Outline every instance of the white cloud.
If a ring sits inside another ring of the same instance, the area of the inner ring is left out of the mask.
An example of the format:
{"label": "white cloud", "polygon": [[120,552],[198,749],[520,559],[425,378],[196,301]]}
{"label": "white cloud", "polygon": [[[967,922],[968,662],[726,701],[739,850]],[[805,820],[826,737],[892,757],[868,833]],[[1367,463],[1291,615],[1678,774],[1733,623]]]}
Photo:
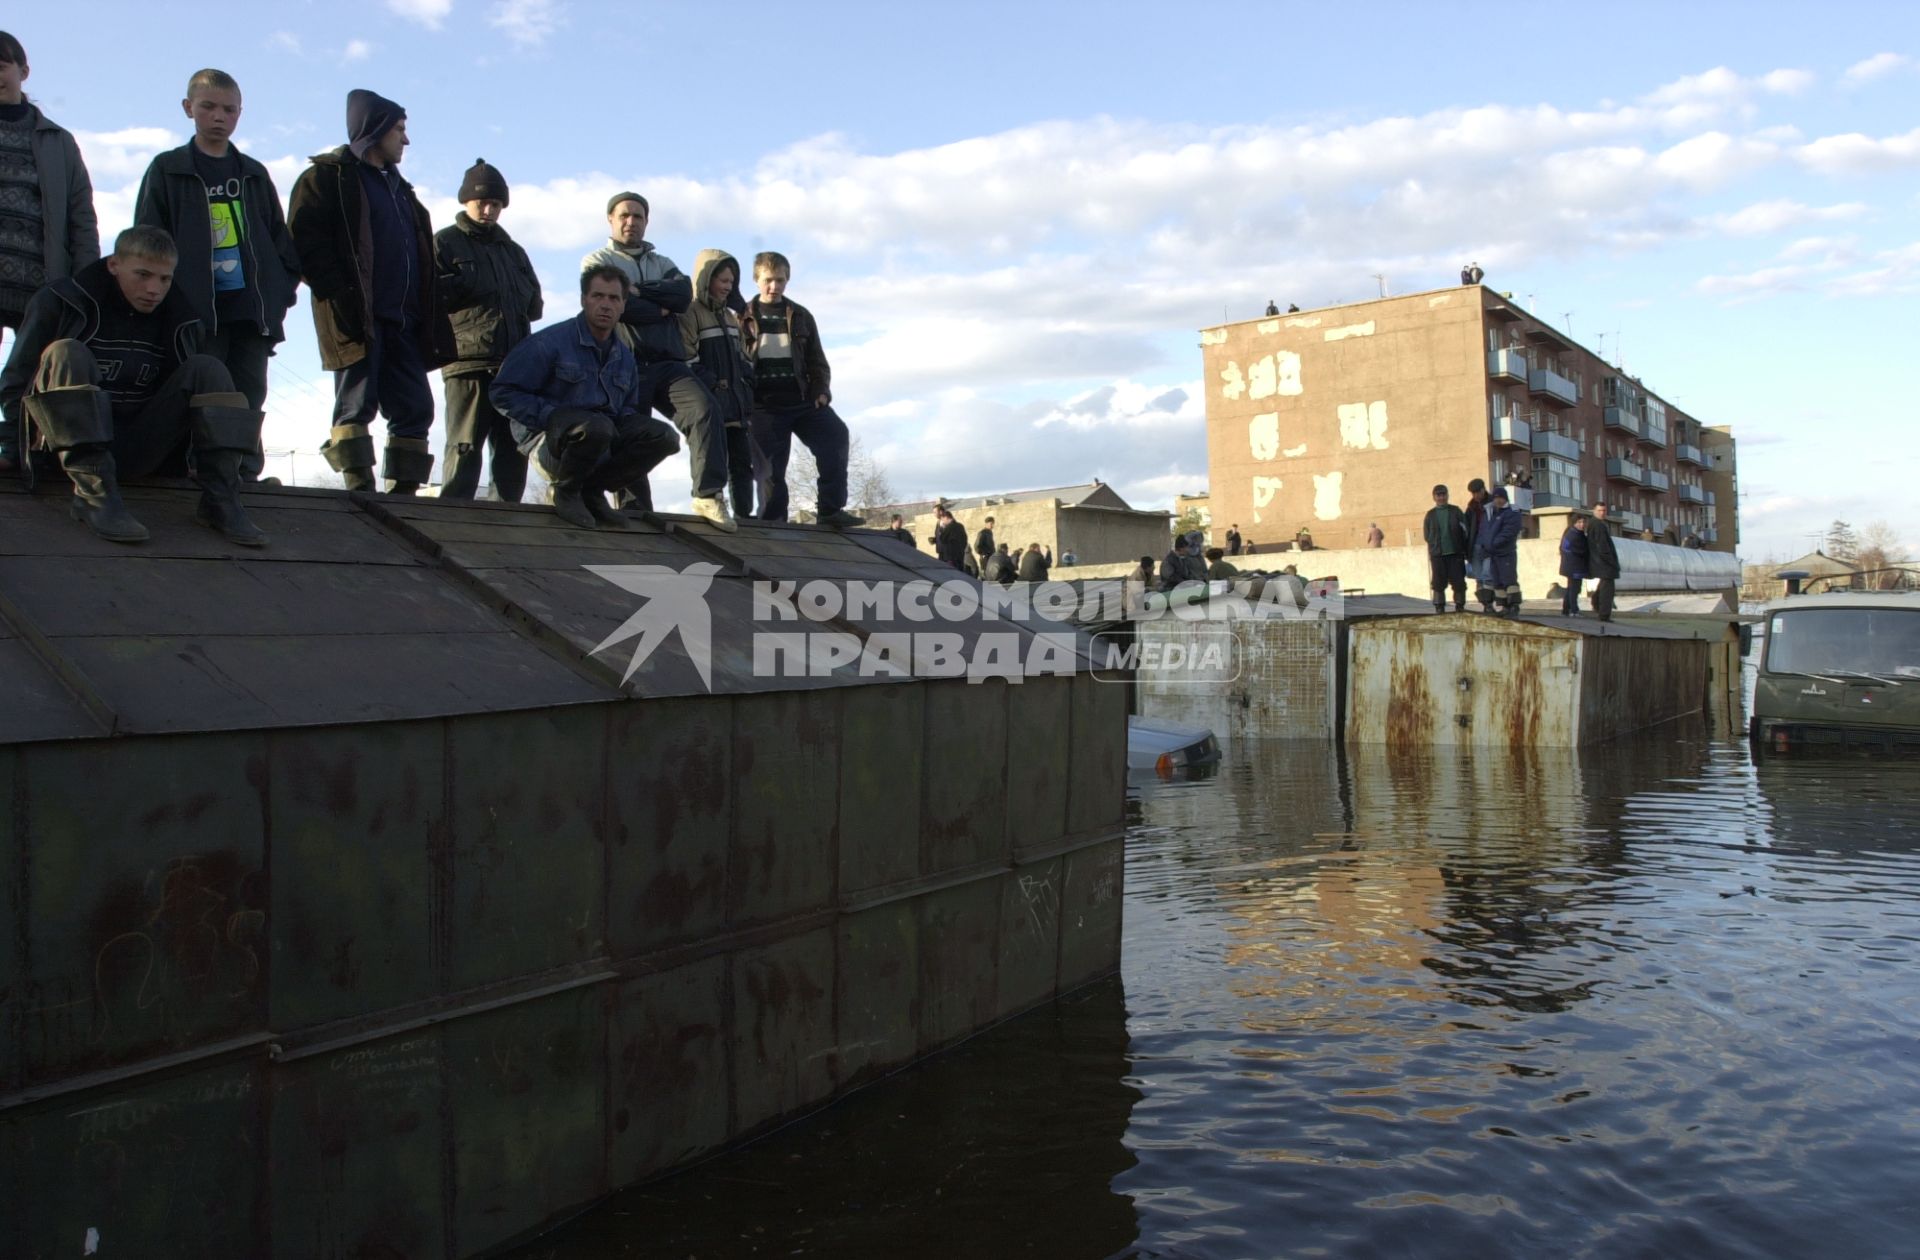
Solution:
{"label": "white cloud", "polygon": [[1848,85],[1858,85],[1882,78],[1891,73],[1910,67],[1914,63],[1909,56],[1893,52],[1881,52],[1855,63],[1847,68],[1843,75],[1843,82]]}
{"label": "white cloud", "polygon": [[352,39],[347,42],[341,53],[341,62],[349,64],[367,60],[373,52],[373,45],[367,41],[359,39]]}
{"label": "white cloud", "polygon": [[1783,198],[1751,204],[1734,213],[1715,216],[1708,222],[1715,230],[1731,235],[1742,236],[1768,235],[1817,222],[1857,219],[1867,212],[1866,204],[1855,202],[1816,207]]}
{"label": "white cloud", "polygon": [[453,0],[386,0],[386,7],[396,15],[432,30],[439,30],[453,7]]}
{"label": "white cloud", "polygon": [[75,131],[74,135],[95,186],[114,181],[138,180],[144,173],[152,158],[163,150],[177,147],[185,141],[183,136],[163,128],[136,127],[110,132]]}
{"label": "white cloud", "polygon": [[503,32],[516,45],[529,47],[541,45],[566,22],[566,5],[557,0],[498,0],[490,11],[487,21],[490,26]]}
{"label": "white cloud", "polygon": [[302,45],[297,36],[287,30],[276,30],[267,37],[266,43],[271,47],[297,55],[302,53]]}
{"label": "white cloud", "polygon": [[1862,174],[1901,169],[1920,164],[1920,127],[1901,135],[1873,138],[1860,133],[1850,133],[1819,138],[1801,147],[1793,155],[1803,164],[1822,174]]}

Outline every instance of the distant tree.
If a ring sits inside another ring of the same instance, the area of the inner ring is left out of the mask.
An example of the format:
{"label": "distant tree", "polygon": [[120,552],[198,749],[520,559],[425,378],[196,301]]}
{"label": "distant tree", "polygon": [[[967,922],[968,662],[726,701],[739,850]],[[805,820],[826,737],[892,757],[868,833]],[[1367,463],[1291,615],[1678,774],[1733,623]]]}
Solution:
{"label": "distant tree", "polygon": [[[887,470],[865,448],[858,435],[852,437],[849,454],[848,487],[848,508],[858,515],[870,509],[889,505],[898,501]],[[786,478],[790,493],[796,502],[811,501],[818,483],[818,468],[813,457],[803,444],[795,440],[791,448]]]}
{"label": "distant tree", "polygon": [[1174,519],[1171,528],[1174,535],[1182,535],[1197,531],[1204,531],[1207,527],[1206,519],[1197,507],[1190,507]]}
{"label": "distant tree", "polygon": [[1823,549],[1828,556],[1851,563],[1855,562],[1859,551],[1859,540],[1852,526],[1843,520],[1835,520],[1829,527]]}
{"label": "distant tree", "polygon": [[[1870,523],[1860,532],[1855,562],[1864,570],[1885,568],[1904,558],[1900,553],[1900,539],[1891,526],[1882,519]],[[1899,579],[1899,574],[1885,573],[1875,575],[1867,580],[1869,586],[1876,589],[1896,589]]]}

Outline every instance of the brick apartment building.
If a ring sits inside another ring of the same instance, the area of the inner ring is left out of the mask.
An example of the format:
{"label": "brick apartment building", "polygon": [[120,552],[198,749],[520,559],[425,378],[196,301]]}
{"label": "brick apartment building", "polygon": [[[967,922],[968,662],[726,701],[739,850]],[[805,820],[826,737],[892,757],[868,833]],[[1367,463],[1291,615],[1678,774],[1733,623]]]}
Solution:
{"label": "brick apartment building", "polygon": [[1508,473],[1531,472],[1536,512],[1584,506],[1604,496],[1621,531],[1650,530],[1658,542],[1681,543],[1692,533],[1708,548],[1732,552],[1738,540],[1735,443],[1727,429],[1707,427],[1496,291],[1477,284],[1217,326],[1201,332],[1209,448],[1211,509],[1214,522],[1234,522],[1263,550],[1308,529],[1320,547],[1360,546],[1373,522],[1382,526],[1388,545],[1417,544],[1433,483],[1447,483],[1462,504],[1470,478],[1504,481]]}

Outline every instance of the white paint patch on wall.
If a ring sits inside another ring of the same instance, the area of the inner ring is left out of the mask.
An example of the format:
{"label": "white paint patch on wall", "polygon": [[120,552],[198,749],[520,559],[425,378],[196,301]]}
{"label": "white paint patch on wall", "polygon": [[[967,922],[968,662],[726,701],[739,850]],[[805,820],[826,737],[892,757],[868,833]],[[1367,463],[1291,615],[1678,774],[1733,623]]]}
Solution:
{"label": "white paint patch on wall", "polygon": [[1275,459],[1279,449],[1279,418],[1277,413],[1263,413],[1253,416],[1249,424],[1250,450],[1253,458],[1264,461]]}
{"label": "white paint patch on wall", "polygon": [[1292,328],[1311,328],[1319,326],[1323,322],[1320,317],[1303,317],[1301,318],[1290,318],[1285,321],[1286,326]]}
{"label": "white paint patch on wall", "polygon": [[1273,356],[1269,355],[1251,362],[1247,370],[1248,398],[1252,400],[1270,397],[1275,394],[1277,387],[1276,371]]}
{"label": "white paint patch on wall", "polygon": [[1296,458],[1305,454],[1308,448],[1307,444],[1303,443],[1298,445],[1284,449],[1281,453],[1285,458]]}
{"label": "white paint patch on wall", "polygon": [[1259,524],[1262,520],[1261,509],[1269,507],[1284,484],[1281,478],[1256,476],[1252,480],[1252,500],[1254,508],[1254,521]]}
{"label": "white paint patch on wall", "polygon": [[1362,324],[1349,325],[1338,328],[1328,329],[1324,334],[1325,341],[1330,342],[1356,336],[1372,336],[1375,332],[1375,321],[1368,321]]}
{"label": "white paint patch on wall", "polygon": [[1277,379],[1277,393],[1284,396],[1298,396],[1302,393],[1301,360],[1299,353],[1283,350],[1275,353],[1274,357]]}
{"label": "white paint patch on wall", "polygon": [[1316,518],[1322,520],[1335,520],[1341,516],[1341,494],[1344,474],[1339,470],[1324,475],[1314,474],[1313,479],[1315,488],[1314,509]]}
{"label": "white paint patch on wall", "polygon": [[1336,409],[1342,443],[1352,449],[1387,449],[1389,444],[1386,437],[1389,418],[1384,400],[1370,403],[1356,403],[1340,404]]}
{"label": "white paint patch on wall", "polygon": [[1234,361],[1229,361],[1226,367],[1220,371],[1220,375],[1223,385],[1221,393],[1225,400],[1237,400],[1245,393],[1245,382],[1239,364]]}
{"label": "white paint patch on wall", "polygon": [[1279,332],[1281,325],[1278,319],[1260,321],[1256,327],[1258,332],[1262,334],[1274,334]]}
{"label": "white paint patch on wall", "polygon": [[1453,295],[1449,294],[1442,294],[1428,298],[1429,309],[1434,309],[1449,304],[1453,299]]}
{"label": "white paint patch on wall", "polygon": [[1200,335],[1200,344],[1203,346],[1224,344],[1229,334],[1225,328],[1215,328],[1217,329],[1201,330]]}

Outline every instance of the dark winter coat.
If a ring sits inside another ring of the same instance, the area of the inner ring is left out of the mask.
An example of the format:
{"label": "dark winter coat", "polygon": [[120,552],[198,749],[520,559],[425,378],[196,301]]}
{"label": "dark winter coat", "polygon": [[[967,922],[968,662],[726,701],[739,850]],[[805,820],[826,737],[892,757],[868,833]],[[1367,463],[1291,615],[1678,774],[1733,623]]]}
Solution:
{"label": "dark winter coat", "polygon": [[1558,571],[1564,577],[1584,580],[1588,575],[1588,537],[1586,532],[1570,525],[1563,534],[1560,544],[1560,559]]}
{"label": "dark winter coat", "polygon": [[1517,544],[1524,525],[1523,514],[1510,507],[1494,509],[1473,541],[1473,560],[1488,565],[1483,581],[1496,588],[1503,589],[1517,584]]}
{"label": "dark winter coat", "polygon": [[[791,300],[782,298],[788,317],[788,333],[791,345],[794,367],[803,402],[810,407],[816,398],[824,397],[831,403],[831,369],[824,352],[815,319],[806,308]],[[752,355],[757,330],[756,316],[764,307],[757,295],[748,304],[743,319]]]}
{"label": "dark winter coat", "polygon": [[45,117],[36,104],[30,106],[33,123],[32,149],[41,196],[45,279],[48,284],[75,274],[101,257],[97,219],[89,174],[73,135]]}
{"label": "dark winter coat", "polygon": [[933,540],[935,552],[938,559],[956,568],[964,571],[967,554],[967,544],[965,528],[956,520],[950,519],[937,527]]}
{"label": "dark winter coat", "polygon": [[1024,581],[1046,581],[1051,565],[1040,551],[1027,550],[1021,557],[1018,563],[1018,577]]}
{"label": "dark winter coat", "polygon": [[[45,285],[30,301],[0,377],[0,410],[10,422],[21,419],[21,402],[35,378],[41,357],[53,342],[68,339],[91,342],[101,327],[102,303],[111,300],[116,282],[103,259],[84,267],[76,275]],[[177,289],[172,289],[155,313],[170,330],[171,371],[201,349],[205,330],[191,305]]]}
{"label": "dark winter coat", "polygon": [[[359,159],[344,145],[313,157],[291,192],[288,222],[311,298],[323,368],[339,371],[365,358],[372,315],[372,230],[359,175]],[[427,366],[433,369],[457,359],[453,332],[435,276],[433,235],[429,216],[408,183],[402,180],[413,215],[418,274],[421,279],[421,326],[416,330]]]}
{"label": "dark winter coat", "polygon": [[457,357],[444,368],[444,376],[478,375],[497,368],[509,352],[530,334],[533,323],[543,316],[544,305],[540,282],[527,254],[499,225],[478,224],[463,210],[456,215],[455,223],[435,234],[433,241],[439,291],[450,316]]}
{"label": "dark winter coat", "polygon": [[738,282],[739,264],[731,255],[719,249],[704,249],[698,254],[693,282],[694,299],[678,319],[685,357],[714,400],[717,417],[730,427],[742,427],[753,407],[753,370],[745,350],[739,318],[726,304],[713,302],[710,293],[712,278],[721,267],[730,265]]}
{"label": "dark winter coat", "polygon": [[1614,539],[1608,524],[1597,517],[1589,520],[1586,534],[1587,542],[1587,567],[1589,576],[1597,580],[1619,578],[1621,570]]}
{"label": "dark winter coat", "polygon": [[[211,222],[205,182],[195,164],[192,142],[160,154],[152,161],[142,181],[136,200],[135,224],[161,227],[173,235],[178,253],[173,290],[184,295],[210,332],[219,330],[213,273]],[[284,316],[294,302],[301,273],[300,260],[282,210],[277,190],[265,165],[234,148],[241,172],[241,244],[247,292],[258,304],[256,318],[274,344],[284,340]]]}
{"label": "dark winter coat", "polygon": [[1423,523],[1423,533],[1430,557],[1441,557],[1467,554],[1469,549],[1469,536],[1466,516],[1456,505],[1448,504],[1433,507],[1426,513]]}
{"label": "dark winter coat", "polygon": [[997,545],[992,528],[983,528],[976,534],[973,546],[974,553],[983,559],[992,555],[997,551]]}

